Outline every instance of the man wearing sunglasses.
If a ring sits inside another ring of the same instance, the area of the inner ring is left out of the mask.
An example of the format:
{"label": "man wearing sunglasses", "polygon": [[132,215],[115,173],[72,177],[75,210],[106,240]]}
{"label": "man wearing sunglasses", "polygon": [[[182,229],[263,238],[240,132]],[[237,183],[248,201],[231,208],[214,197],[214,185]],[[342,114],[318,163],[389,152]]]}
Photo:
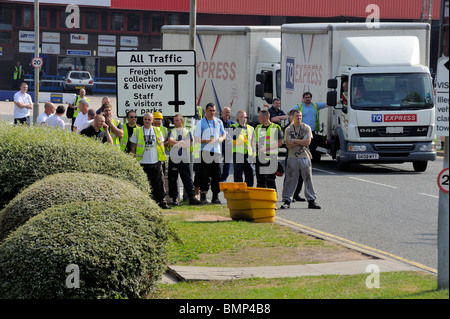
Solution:
{"label": "man wearing sunglasses", "polygon": [[131,110],[127,112],[126,118],[126,122],[123,128],[123,136],[120,141],[120,149],[126,153],[130,153],[131,149],[131,145],[130,138],[133,133],[134,128],[138,127],[137,126],[137,116],[135,111]]}
{"label": "man wearing sunglasses", "polygon": [[208,103],[205,108],[205,116],[196,127],[195,133],[194,135],[196,143],[201,143],[201,151],[200,166],[198,171],[200,184],[200,201],[203,203],[207,203],[206,196],[211,182],[211,190],[213,194],[211,203],[218,204],[221,203],[218,197],[220,190],[219,184],[221,175],[220,164],[222,158],[221,153],[222,143],[226,137],[226,133],[224,129],[222,121],[215,117],[216,107],[213,103]]}
{"label": "man wearing sunglasses", "polygon": [[195,197],[192,178],[189,165],[190,161],[190,154],[193,150],[193,138],[190,131],[183,127],[184,117],[180,114],[176,114],[173,120],[175,128],[168,131],[168,147],[169,152],[168,169],[168,173],[169,195],[172,199],[175,206],[179,204],[178,199],[179,195],[178,180],[178,176],[180,176],[186,193],[189,199],[189,205],[198,205],[202,203]]}

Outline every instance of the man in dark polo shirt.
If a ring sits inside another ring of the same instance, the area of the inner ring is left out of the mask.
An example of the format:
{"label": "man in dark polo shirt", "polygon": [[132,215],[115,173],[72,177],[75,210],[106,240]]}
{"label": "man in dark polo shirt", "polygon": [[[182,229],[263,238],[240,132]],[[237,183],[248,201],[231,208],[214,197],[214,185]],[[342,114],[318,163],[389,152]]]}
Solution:
{"label": "man in dark polo shirt", "polygon": [[[85,136],[92,137],[99,139],[104,143],[108,143],[113,146],[113,141],[108,129],[109,128],[105,121],[105,117],[102,115],[96,115],[93,122],[93,125],[91,125],[81,131],[80,134]],[[103,130],[99,129],[103,128]]]}
{"label": "man in dark polo shirt", "polygon": [[281,121],[288,119],[288,117],[285,113],[285,112],[281,110],[281,102],[279,98],[275,98],[273,101],[272,106],[268,110],[270,114],[270,121],[279,125],[281,125]]}

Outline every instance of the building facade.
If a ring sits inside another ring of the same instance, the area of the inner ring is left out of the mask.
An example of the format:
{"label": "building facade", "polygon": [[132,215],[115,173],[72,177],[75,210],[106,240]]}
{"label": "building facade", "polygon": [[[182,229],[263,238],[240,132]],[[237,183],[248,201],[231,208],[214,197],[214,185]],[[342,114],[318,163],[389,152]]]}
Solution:
{"label": "building facade", "polygon": [[[87,70],[104,86],[98,84],[97,89],[112,89],[108,82],[114,82],[116,69],[115,54],[116,50],[149,50],[161,48],[161,26],[166,25],[189,24],[189,0],[162,1],[158,0],[39,0],[39,35],[40,56],[44,62],[40,76],[47,81],[41,83],[43,88],[50,86],[49,90],[56,90],[55,83],[70,70]],[[415,0],[378,0],[376,10],[368,10],[369,1],[353,0],[321,0],[310,2],[291,0],[281,0],[276,2],[265,0],[254,1],[231,0],[225,1],[197,0],[197,25],[280,25],[284,23],[335,22],[361,22],[378,14],[380,21],[420,21],[424,19],[424,13],[428,14],[433,27],[432,43],[436,44],[439,38],[439,17],[440,1],[433,1],[433,7],[428,12],[424,4],[431,1]],[[0,0],[0,59],[3,72],[0,73],[0,90],[11,89],[14,65],[20,60],[27,74],[32,74],[31,60],[34,56],[34,1]],[[432,69],[437,59],[437,50],[431,47]]]}

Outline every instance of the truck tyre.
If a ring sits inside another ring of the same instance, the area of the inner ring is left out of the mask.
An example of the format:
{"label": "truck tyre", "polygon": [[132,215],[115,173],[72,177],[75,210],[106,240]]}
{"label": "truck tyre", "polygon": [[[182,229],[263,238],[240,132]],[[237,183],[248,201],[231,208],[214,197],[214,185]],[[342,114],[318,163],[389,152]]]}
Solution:
{"label": "truck tyre", "polygon": [[424,172],[426,170],[428,162],[426,161],[414,161],[413,163],[413,167],[416,172]]}
{"label": "truck tyre", "polygon": [[345,171],[349,169],[350,163],[346,162],[342,162],[341,157],[341,148],[340,144],[339,139],[336,139],[335,144],[335,151],[336,149],[335,157],[338,170]]}
{"label": "truck tyre", "polygon": [[318,151],[314,151],[313,153],[312,151],[312,162],[315,163],[319,163],[321,159],[322,153]]}

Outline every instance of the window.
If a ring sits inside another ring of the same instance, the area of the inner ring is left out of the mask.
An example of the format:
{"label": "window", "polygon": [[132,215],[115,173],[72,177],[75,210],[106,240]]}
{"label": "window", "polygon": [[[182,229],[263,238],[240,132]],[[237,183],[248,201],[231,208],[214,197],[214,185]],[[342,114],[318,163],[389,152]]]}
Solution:
{"label": "window", "polygon": [[15,10],[15,26],[18,27],[22,27],[22,7],[16,7]]}
{"label": "window", "polygon": [[177,14],[168,14],[168,24],[171,25],[178,25],[179,23],[179,15]]}
{"label": "window", "polygon": [[12,9],[10,8],[4,8],[0,7],[0,30],[12,30]]}
{"label": "window", "polygon": [[162,25],[164,25],[164,15],[162,14],[152,14],[152,32],[157,33],[159,33],[161,30]]}
{"label": "window", "polygon": [[57,28],[57,10],[55,8],[51,8],[53,9],[50,9],[50,27],[54,29]]}
{"label": "window", "polygon": [[[69,28],[68,25],[71,26],[81,26],[81,15],[77,15],[73,13],[75,12],[70,11],[66,13],[65,9],[64,11],[60,11],[60,28]],[[78,21],[75,21],[75,19],[78,19]],[[67,21],[65,20],[70,19]]]}
{"label": "window", "polygon": [[0,7],[0,45],[5,45],[12,44],[12,9],[10,8],[4,8]]}
{"label": "window", "polygon": [[124,20],[124,15],[121,13],[112,13],[111,16],[111,30],[116,31],[121,31],[123,30]]}
{"label": "window", "polygon": [[140,27],[141,22],[140,19],[141,15],[138,13],[129,13],[127,16],[127,31],[132,31],[137,32],[141,31],[141,25]]}
{"label": "window", "polygon": [[28,28],[34,27],[33,26],[33,20],[32,22],[33,13],[31,9],[32,8],[24,8],[23,23],[23,27]]}
{"label": "window", "polygon": [[97,30],[99,25],[98,22],[98,14],[95,12],[87,12],[85,15],[85,28],[88,29],[93,30]]}
{"label": "window", "polygon": [[47,17],[48,11],[47,9],[40,8],[39,11],[39,27],[47,27],[48,25],[48,21]]}

